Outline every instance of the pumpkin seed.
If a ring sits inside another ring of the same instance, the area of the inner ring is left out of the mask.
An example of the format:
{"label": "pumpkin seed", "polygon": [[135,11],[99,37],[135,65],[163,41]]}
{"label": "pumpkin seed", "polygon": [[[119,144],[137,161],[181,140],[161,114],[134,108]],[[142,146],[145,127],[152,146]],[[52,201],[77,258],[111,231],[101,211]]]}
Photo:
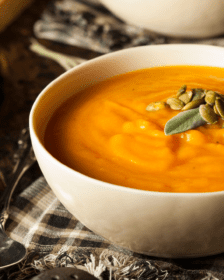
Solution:
{"label": "pumpkin seed", "polygon": [[216,104],[215,103],[215,101],[217,96],[216,92],[209,90],[211,91],[207,91],[205,96],[205,100],[207,104],[212,105]]}
{"label": "pumpkin seed", "polygon": [[166,104],[165,102],[159,101],[158,102],[154,102],[149,104],[146,108],[147,111],[157,111],[161,109],[165,108]]}
{"label": "pumpkin seed", "polygon": [[220,116],[218,111],[216,107],[216,105],[214,105],[213,108],[214,112],[219,116]]}
{"label": "pumpkin seed", "polygon": [[215,106],[219,115],[224,119],[224,103],[221,98],[217,98],[215,101]]}
{"label": "pumpkin seed", "polygon": [[184,111],[195,108],[204,103],[204,98],[199,99],[195,100],[194,100],[186,104],[182,109]]}
{"label": "pumpkin seed", "polygon": [[218,121],[218,117],[216,113],[214,111],[212,107],[208,104],[204,104],[199,106],[199,112],[201,116],[207,123],[212,124]]}
{"label": "pumpkin seed", "polygon": [[166,102],[170,107],[171,109],[176,110],[181,110],[184,106],[185,105],[184,102],[177,98],[171,97],[172,98],[168,98]]}
{"label": "pumpkin seed", "polygon": [[216,92],[217,96],[218,97],[222,99],[224,102],[224,95]]}
{"label": "pumpkin seed", "polygon": [[160,101],[149,104],[146,108],[147,111],[156,111],[166,107],[168,104],[172,110],[182,110],[183,111],[171,119],[167,122],[164,129],[165,135],[170,135],[175,134],[192,129],[196,128],[203,125],[207,123],[212,124],[216,123],[220,117],[224,120],[224,95],[214,91],[200,88],[194,88],[190,91],[186,92],[187,86],[183,85],[184,86],[180,87],[175,97],[168,98],[166,102]]}
{"label": "pumpkin seed", "polygon": [[192,91],[188,91],[188,92],[182,94],[182,95],[178,98],[186,104],[190,102],[193,95],[193,92]]}
{"label": "pumpkin seed", "polygon": [[182,85],[178,91],[177,92],[177,97],[181,96],[182,94],[186,92],[187,86],[186,85]]}
{"label": "pumpkin seed", "polygon": [[199,88],[196,88],[192,89],[193,94],[192,101],[200,99],[204,97],[205,95],[205,93],[204,89]]}

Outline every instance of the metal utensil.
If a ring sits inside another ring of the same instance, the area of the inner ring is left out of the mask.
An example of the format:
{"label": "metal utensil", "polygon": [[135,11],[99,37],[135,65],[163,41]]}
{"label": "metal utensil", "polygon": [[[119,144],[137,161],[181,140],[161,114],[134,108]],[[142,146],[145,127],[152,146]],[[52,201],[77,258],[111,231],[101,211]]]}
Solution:
{"label": "metal utensil", "polygon": [[26,255],[26,249],[24,245],[14,240],[7,236],[4,229],[5,224],[7,219],[9,215],[9,206],[12,195],[20,179],[27,170],[36,160],[31,144],[30,137],[28,129],[23,129],[20,138],[18,142],[19,148],[17,152],[14,157],[16,161],[16,164],[12,174],[11,182],[6,186],[0,199],[0,269],[8,267],[18,263],[24,259]]}
{"label": "metal utensil", "polygon": [[55,61],[61,65],[66,71],[86,61],[86,60],[75,56],[71,56],[63,54],[50,50],[42,45],[36,40],[33,38],[29,41],[31,41],[30,50],[31,50],[41,56],[49,58]]}

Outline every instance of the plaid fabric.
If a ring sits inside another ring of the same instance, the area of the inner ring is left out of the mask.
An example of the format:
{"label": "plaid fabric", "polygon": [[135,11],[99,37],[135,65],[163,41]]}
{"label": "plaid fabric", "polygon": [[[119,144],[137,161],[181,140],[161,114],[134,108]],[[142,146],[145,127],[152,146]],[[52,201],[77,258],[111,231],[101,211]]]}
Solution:
{"label": "plaid fabric", "polygon": [[[219,280],[224,279],[224,254],[205,258],[177,260],[156,258],[137,254],[110,243],[102,237],[91,231],[67,211],[54,194],[43,177],[41,177],[22,192],[13,202],[10,207],[10,215],[6,225],[6,233],[14,239],[23,243],[27,247],[29,252],[33,252],[45,256],[40,260],[34,260],[31,266],[35,267],[36,271],[55,267],[56,266],[67,266],[71,265],[71,259],[74,265],[82,265],[88,271],[96,275],[98,270],[92,267],[97,268],[96,259],[101,259],[100,267],[104,268],[104,272],[112,267],[117,274],[119,269],[119,276],[112,278],[114,279],[204,279]],[[106,274],[103,279],[112,279]],[[140,278],[139,270],[142,274]]]}
{"label": "plaid fabric", "polygon": [[113,246],[109,244],[101,237],[96,235],[90,231],[70,214],[58,200],[47,184],[44,178],[42,177],[35,182],[18,197],[10,208],[10,217],[7,223],[7,233],[13,238],[23,243],[31,251],[36,251],[46,253],[51,253],[70,252],[75,247],[90,247],[103,248]]}

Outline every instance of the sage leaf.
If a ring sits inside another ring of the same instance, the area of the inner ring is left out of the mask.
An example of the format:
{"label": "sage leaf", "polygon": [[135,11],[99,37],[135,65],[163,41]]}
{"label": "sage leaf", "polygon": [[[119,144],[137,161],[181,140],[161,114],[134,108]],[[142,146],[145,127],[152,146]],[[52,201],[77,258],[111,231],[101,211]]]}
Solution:
{"label": "sage leaf", "polygon": [[194,129],[205,124],[206,124],[206,122],[201,116],[199,112],[199,108],[194,108],[196,109],[192,109],[185,111],[182,112],[177,115],[169,120],[166,124],[164,130],[165,135],[171,135],[176,134],[192,129]]}

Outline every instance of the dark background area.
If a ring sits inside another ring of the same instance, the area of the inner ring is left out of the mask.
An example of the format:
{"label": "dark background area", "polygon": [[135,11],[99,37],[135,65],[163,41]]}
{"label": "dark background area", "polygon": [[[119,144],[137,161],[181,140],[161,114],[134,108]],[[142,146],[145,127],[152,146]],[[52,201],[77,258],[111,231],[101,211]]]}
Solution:
{"label": "dark background area", "polygon": [[[7,180],[11,173],[14,165],[13,155],[18,147],[17,141],[22,129],[28,126],[29,114],[33,103],[40,92],[53,80],[65,71],[60,65],[50,59],[36,55],[29,49],[30,39],[34,37],[33,30],[34,23],[39,19],[42,13],[50,1],[48,0],[35,1],[13,22],[0,34],[0,169]],[[65,54],[78,56],[89,59],[97,55],[90,51],[45,40],[38,40],[41,44],[54,51],[61,52]],[[37,162],[25,175],[21,181],[17,193],[27,186],[41,174]],[[0,190],[2,190],[2,184],[0,184]]]}

